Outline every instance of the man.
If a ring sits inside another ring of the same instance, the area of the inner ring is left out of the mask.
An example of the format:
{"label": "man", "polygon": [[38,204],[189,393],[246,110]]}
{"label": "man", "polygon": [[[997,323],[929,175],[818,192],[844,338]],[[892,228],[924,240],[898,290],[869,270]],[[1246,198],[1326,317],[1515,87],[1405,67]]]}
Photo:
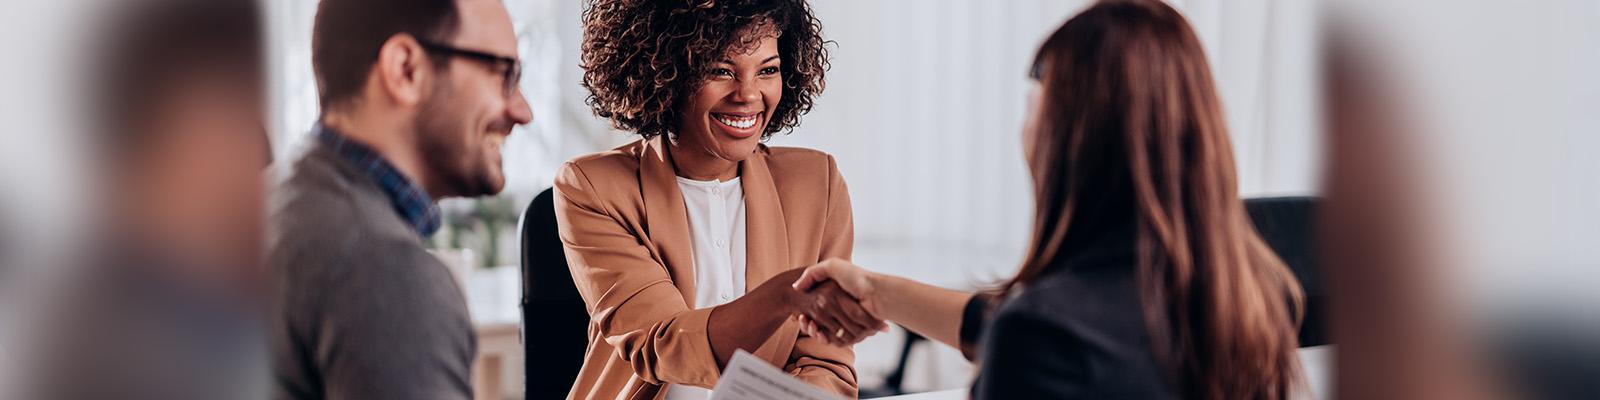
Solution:
{"label": "man", "polygon": [[322,0],[313,27],[312,56],[323,111],[310,148],[296,163],[273,203],[271,243],[267,262],[275,275],[273,343],[277,398],[471,399],[469,370],[477,347],[464,298],[445,266],[424,249],[424,241],[440,224],[436,200],[450,196],[475,196],[497,193],[504,183],[498,151],[514,126],[530,122],[532,112],[517,87],[521,67],[508,11],[496,0]]}

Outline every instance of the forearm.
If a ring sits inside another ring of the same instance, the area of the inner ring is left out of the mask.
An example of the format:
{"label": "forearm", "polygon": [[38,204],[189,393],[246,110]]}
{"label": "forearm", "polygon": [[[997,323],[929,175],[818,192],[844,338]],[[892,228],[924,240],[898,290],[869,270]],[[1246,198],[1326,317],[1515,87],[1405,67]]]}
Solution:
{"label": "forearm", "polygon": [[960,333],[963,311],[973,294],[924,284],[908,279],[882,274],[870,274],[869,278],[875,288],[874,301],[879,310],[883,313],[882,318],[896,323],[923,336],[953,347],[960,347]]}
{"label": "forearm", "polygon": [[707,334],[719,368],[725,367],[737,350],[742,349],[752,352],[768,339],[791,315],[789,304],[782,291],[785,287],[762,287],[731,302],[713,308],[708,319]]}

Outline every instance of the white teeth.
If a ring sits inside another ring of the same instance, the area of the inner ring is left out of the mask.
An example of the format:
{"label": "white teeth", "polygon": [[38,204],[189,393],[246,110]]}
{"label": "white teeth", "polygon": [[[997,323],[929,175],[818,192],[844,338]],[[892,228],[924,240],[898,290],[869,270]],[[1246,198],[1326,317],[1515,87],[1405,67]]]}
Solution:
{"label": "white teeth", "polygon": [[752,116],[741,118],[732,118],[722,115],[717,115],[713,118],[723,124],[739,129],[747,129],[755,125],[757,118],[756,116]]}

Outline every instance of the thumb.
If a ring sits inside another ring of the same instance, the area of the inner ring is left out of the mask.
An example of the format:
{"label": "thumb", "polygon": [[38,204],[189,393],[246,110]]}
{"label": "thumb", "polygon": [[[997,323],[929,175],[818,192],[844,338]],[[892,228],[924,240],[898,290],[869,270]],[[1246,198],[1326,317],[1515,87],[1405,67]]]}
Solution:
{"label": "thumb", "polygon": [[826,269],[819,266],[813,266],[805,269],[802,274],[792,286],[798,290],[808,290],[817,284],[829,279],[828,273]]}

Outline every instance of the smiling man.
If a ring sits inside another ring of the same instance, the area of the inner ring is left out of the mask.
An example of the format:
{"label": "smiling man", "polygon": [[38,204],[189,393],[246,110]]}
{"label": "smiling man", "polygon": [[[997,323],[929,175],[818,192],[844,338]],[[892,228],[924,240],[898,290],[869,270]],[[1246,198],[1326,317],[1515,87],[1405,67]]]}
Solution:
{"label": "smiling man", "polygon": [[445,266],[425,250],[424,240],[439,227],[438,198],[495,194],[504,186],[500,148],[514,126],[530,122],[532,112],[517,87],[520,70],[516,42],[508,12],[498,0],[321,0],[312,37],[313,62],[323,111],[310,147],[274,198],[269,263],[275,276],[273,340],[277,398],[471,399],[470,370],[476,344],[464,298]]}

